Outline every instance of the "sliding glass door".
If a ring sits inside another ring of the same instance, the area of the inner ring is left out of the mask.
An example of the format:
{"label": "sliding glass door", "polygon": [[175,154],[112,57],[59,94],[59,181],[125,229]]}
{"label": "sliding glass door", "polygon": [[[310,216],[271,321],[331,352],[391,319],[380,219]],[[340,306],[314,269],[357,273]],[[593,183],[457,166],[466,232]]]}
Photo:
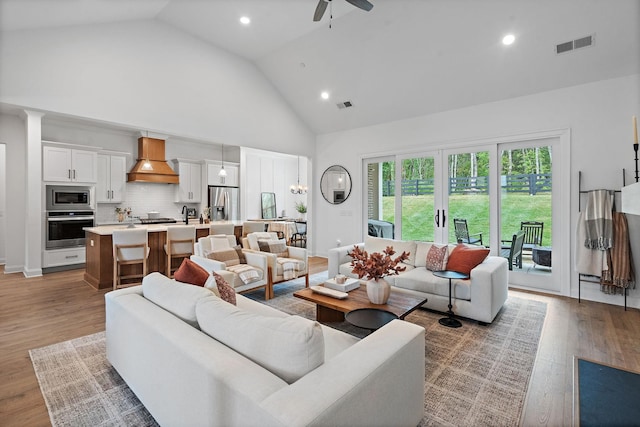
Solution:
{"label": "sliding glass door", "polygon": [[553,177],[565,176],[560,159],[568,156],[562,146],[565,135],[561,133],[555,138],[543,137],[512,139],[472,146],[368,159],[363,160],[367,196],[365,234],[407,240],[433,241],[441,244],[462,242],[491,248],[492,255],[510,258],[513,236],[521,230],[526,234],[522,255],[511,259],[510,284],[526,288],[562,291],[561,278],[567,275],[566,268],[556,267],[567,255],[568,231],[555,229],[552,224],[559,223],[562,212],[568,210],[567,185],[562,185],[560,192],[554,184]]}

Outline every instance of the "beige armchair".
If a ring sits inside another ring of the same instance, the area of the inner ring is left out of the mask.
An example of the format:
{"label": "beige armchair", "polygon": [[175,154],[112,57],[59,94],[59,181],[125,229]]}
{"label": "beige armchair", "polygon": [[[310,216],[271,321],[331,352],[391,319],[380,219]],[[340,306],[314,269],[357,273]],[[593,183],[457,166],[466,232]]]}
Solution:
{"label": "beige armchair", "polygon": [[264,254],[267,258],[269,272],[270,284],[271,289],[274,284],[293,279],[297,277],[305,277],[305,287],[309,287],[308,253],[306,248],[302,248],[285,245],[286,250],[286,254],[282,255],[278,253],[261,250],[261,242],[264,250],[268,242],[274,242],[278,240],[277,234],[273,232],[255,232],[249,234],[243,238],[243,249],[252,251]]}
{"label": "beige armchair", "polygon": [[[245,292],[261,288],[265,288],[265,300],[272,298],[272,286],[269,280],[269,274],[267,258],[265,255],[246,250],[242,250],[246,260],[246,264],[238,265],[226,265],[231,263],[209,258],[207,255],[215,251],[225,251],[236,247],[236,239],[235,235],[210,235],[208,236],[199,238],[194,248],[194,254],[190,258],[191,260],[210,272],[214,271],[225,279],[234,289],[238,293]],[[257,280],[246,280],[252,273],[247,270],[249,266],[258,276]]]}

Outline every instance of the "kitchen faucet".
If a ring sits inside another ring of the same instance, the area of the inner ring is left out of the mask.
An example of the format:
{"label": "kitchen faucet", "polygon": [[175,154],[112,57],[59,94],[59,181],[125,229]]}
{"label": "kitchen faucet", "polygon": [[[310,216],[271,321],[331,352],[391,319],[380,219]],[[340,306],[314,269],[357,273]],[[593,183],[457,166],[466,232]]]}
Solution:
{"label": "kitchen faucet", "polygon": [[188,209],[186,205],[185,204],[182,208],[182,213],[185,215],[184,220],[185,224],[188,224]]}

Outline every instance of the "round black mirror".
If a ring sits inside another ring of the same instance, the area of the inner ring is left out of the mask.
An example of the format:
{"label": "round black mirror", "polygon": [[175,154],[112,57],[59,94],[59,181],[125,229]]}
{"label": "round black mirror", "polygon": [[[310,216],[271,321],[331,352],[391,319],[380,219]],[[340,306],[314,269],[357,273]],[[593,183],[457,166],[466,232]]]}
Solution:
{"label": "round black mirror", "polygon": [[338,165],[334,165],[326,169],[322,175],[320,184],[322,194],[326,201],[332,204],[339,204],[344,202],[349,197],[352,187],[351,178],[347,170],[343,167]]}

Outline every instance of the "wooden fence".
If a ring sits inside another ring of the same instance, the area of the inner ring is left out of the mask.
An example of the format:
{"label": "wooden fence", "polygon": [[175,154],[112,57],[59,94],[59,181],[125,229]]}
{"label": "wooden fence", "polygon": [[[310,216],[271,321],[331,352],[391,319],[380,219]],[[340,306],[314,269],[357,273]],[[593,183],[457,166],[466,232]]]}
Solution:
{"label": "wooden fence", "polygon": [[[552,188],[552,178],[550,173],[546,174],[526,174],[504,175],[501,178],[501,186],[504,191],[511,193],[525,193],[533,195],[543,192],[551,192]],[[457,177],[455,178],[449,178],[449,194],[488,194],[489,185],[488,182],[488,177]],[[401,186],[403,196],[428,195],[433,194],[434,190],[434,179],[414,180],[403,180]],[[395,195],[395,180],[383,181],[383,196],[391,196]]]}

